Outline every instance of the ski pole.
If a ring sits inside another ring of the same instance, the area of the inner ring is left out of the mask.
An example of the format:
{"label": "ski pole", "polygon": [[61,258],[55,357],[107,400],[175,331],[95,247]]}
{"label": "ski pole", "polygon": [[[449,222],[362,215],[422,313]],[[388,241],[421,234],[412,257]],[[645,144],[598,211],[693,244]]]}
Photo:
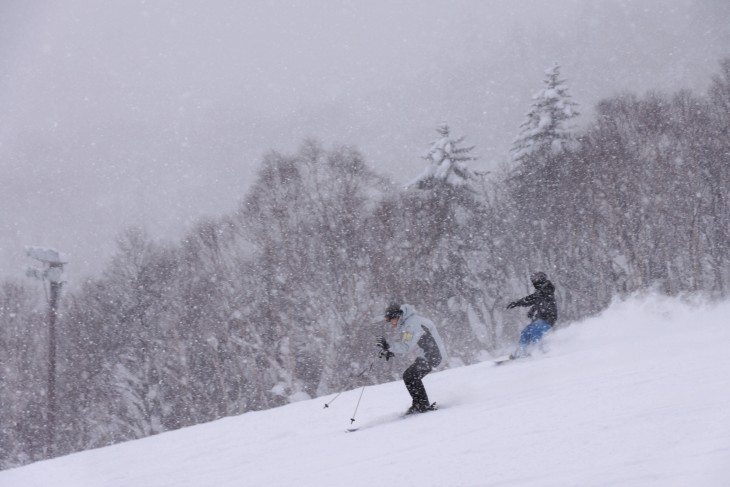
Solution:
{"label": "ski pole", "polygon": [[328,408],[330,404],[331,404],[346,390],[355,382],[355,380],[359,378],[372,369],[375,363],[376,359],[373,359],[369,365],[364,368],[361,372],[354,376],[352,378],[348,383],[343,389],[343,390],[339,392],[328,402],[324,404],[324,409]]}
{"label": "ski pole", "polygon": [[352,425],[355,421],[355,417],[361,401],[366,386],[363,386],[362,390],[355,409],[352,416],[351,421],[350,419]]}
{"label": "ski pole", "polygon": [[[359,378],[367,372],[373,369],[376,359],[383,355],[379,355],[371,361],[369,365],[356,375],[351,377],[351,379],[343,389],[339,392],[329,401],[325,403],[323,409],[327,409],[345,390],[347,390],[354,384],[355,380]],[[372,325],[380,324],[383,323],[379,320],[369,324]]]}

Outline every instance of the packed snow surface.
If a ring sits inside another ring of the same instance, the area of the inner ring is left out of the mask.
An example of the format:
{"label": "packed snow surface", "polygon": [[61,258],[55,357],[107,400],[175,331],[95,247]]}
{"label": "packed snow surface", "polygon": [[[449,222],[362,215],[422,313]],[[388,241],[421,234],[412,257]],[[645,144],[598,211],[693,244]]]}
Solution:
{"label": "packed snow surface", "polygon": [[362,388],[342,393],[326,410],[323,406],[332,396],[297,403],[267,411],[249,413],[198,426],[0,472],[0,487],[37,487],[266,486],[401,486],[556,486],[596,486],[727,487],[730,480],[730,302],[710,304],[647,295],[615,303],[602,315],[556,330],[547,340],[547,353],[497,367],[490,362],[433,373],[424,380],[432,400],[442,405],[439,411],[401,419],[400,415],[410,403],[402,381],[365,388],[356,418],[357,433],[346,433]]}

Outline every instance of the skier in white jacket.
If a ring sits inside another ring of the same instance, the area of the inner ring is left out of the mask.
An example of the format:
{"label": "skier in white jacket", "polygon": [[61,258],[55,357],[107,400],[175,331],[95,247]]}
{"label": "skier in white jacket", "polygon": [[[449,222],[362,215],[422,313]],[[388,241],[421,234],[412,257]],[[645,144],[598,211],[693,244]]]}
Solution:
{"label": "skier in white jacket", "polygon": [[388,359],[396,354],[403,355],[413,352],[416,356],[415,361],[404,371],[403,378],[407,389],[412,398],[412,404],[405,414],[421,413],[433,410],[434,406],[429,401],[422,379],[436,367],[440,364],[446,355],[444,345],[433,322],[417,314],[413,305],[393,303],[388,306],[385,313],[385,320],[393,326],[398,337],[392,344],[388,343],[384,337],[377,337],[376,344],[382,349],[380,356]]}

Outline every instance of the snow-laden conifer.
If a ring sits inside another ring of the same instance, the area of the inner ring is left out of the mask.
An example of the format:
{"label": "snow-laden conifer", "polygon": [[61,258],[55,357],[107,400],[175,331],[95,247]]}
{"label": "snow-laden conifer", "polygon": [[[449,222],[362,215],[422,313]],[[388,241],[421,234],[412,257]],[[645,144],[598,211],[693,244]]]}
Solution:
{"label": "snow-laden conifer", "polygon": [[571,137],[572,129],[571,120],[578,115],[577,104],[570,97],[565,80],[560,78],[560,65],[556,63],[545,71],[544,87],[533,96],[533,102],[527,114],[526,119],[521,125],[519,134],[513,143],[511,150],[511,158],[513,162],[518,164],[534,153],[549,150],[553,152],[559,151]]}
{"label": "snow-laden conifer", "polygon": [[452,186],[459,186],[463,185],[476,176],[467,165],[468,161],[476,160],[476,158],[468,154],[473,150],[474,146],[462,147],[461,143],[465,140],[464,136],[454,139],[451,135],[449,125],[445,121],[437,127],[438,138],[433,141],[429,150],[423,157],[429,163],[423,172],[406,187],[414,187],[418,189],[426,189],[431,188],[438,182],[444,182]]}

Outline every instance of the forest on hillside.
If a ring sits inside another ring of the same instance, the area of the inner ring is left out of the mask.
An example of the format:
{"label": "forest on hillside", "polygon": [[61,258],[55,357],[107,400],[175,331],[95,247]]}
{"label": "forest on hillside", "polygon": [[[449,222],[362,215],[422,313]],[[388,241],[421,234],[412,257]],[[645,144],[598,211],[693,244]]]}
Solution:
{"label": "forest on hillside", "polygon": [[466,134],[453,134],[447,122],[437,127],[432,144],[424,138],[424,169],[404,189],[369,167],[366,156],[350,145],[328,147],[316,139],[305,140],[293,154],[272,150],[261,158],[259,172],[234,213],[202,220],[180,241],[158,242],[138,228],[120,229],[116,254],[103,273],[62,294],[58,312],[57,408],[49,426],[47,383],[47,296],[36,282],[16,280],[0,282],[0,468],[9,468],[45,458],[147,436],[232,415],[337,392],[342,388],[393,380],[399,367],[379,367],[353,380],[375,357],[375,336],[386,331],[381,315],[389,301],[406,301],[435,322],[448,347],[448,368],[478,362],[514,343],[526,318],[505,306],[530,291],[528,274],[542,269],[556,285],[560,315],[557,327],[601,311],[615,298],[651,288],[670,295],[700,293],[715,298],[727,297],[730,277],[730,58],[722,60],[707,92],[619,94],[601,101],[578,127],[581,108],[574,103],[557,64],[546,71],[544,80],[535,80],[536,94],[500,171],[482,175],[469,168],[475,152]]}

